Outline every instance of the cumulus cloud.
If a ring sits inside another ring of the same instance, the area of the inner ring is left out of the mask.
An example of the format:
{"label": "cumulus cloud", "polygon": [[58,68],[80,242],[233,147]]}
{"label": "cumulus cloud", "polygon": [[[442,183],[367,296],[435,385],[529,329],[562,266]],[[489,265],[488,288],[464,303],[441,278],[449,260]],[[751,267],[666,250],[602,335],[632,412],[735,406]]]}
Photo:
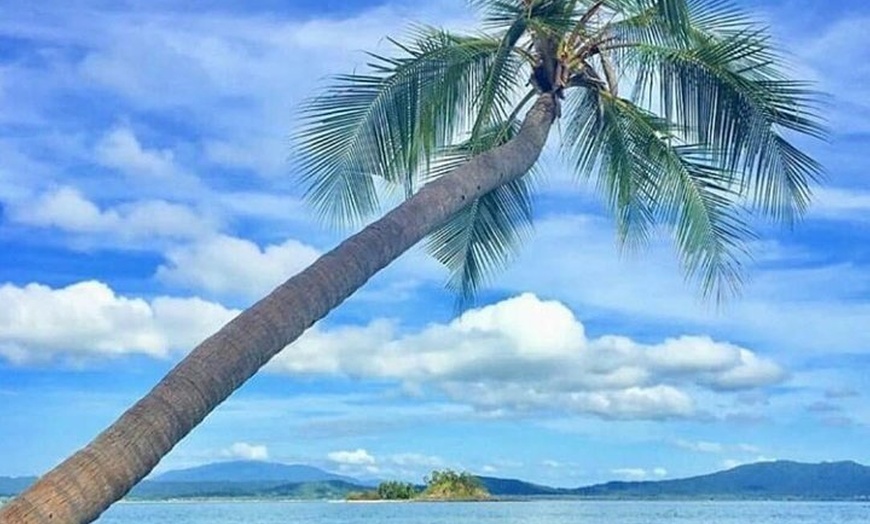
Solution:
{"label": "cumulus cloud", "polygon": [[271,371],[298,374],[336,374],[364,378],[391,379],[413,388],[434,386],[450,398],[483,410],[548,411],[552,410],[593,414],[604,417],[648,419],[691,416],[698,411],[692,392],[698,390],[710,392],[751,389],[777,383],[785,376],[776,364],[744,348],[703,337],[679,337],[648,346],[620,336],[587,337],[583,325],[568,308],[559,302],[542,300],[531,294],[523,294],[487,307],[471,310],[447,324],[433,324],[415,333],[399,334],[399,326],[383,319],[364,326],[347,326],[327,331],[315,326],[271,362]]}
{"label": "cumulus cloud", "polygon": [[358,449],[349,451],[345,450],[341,451],[334,451],[327,454],[328,459],[340,465],[363,466],[372,466],[376,464],[376,459],[364,449],[358,448]]}
{"label": "cumulus cloud", "polygon": [[0,333],[0,356],[17,363],[67,358],[75,360],[131,354],[141,354],[160,358],[168,356],[172,350],[191,349],[238,313],[220,305],[193,298],[158,297],[150,300],[120,296],[104,283],[96,281],[84,281],[61,288],[53,288],[39,284],[31,284],[21,287],[11,284],[0,285]]}
{"label": "cumulus cloud", "polygon": [[101,209],[97,204],[88,199],[76,189],[68,186],[63,186],[45,192],[30,199],[26,199],[10,206],[10,217],[13,222],[34,227],[55,228],[65,232],[81,235],[94,235],[107,234],[124,241],[140,241],[163,238],[174,239],[187,239],[199,237],[214,229],[211,221],[199,215],[188,207],[160,200],[135,201]]}
{"label": "cumulus cloud", "polygon": [[236,442],[229,447],[221,451],[220,455],[225,458],[233,459],[250,460],[263,461],[268,460],[269,456],[267,445],[255,445],[244,442]]}
{"label": "cumulus cloud", "polygon": [[420,480],[419,478],[435,469],[447,466],[454,467],[460,467],[456,464],[449,464],[442,457],[415,452],[396,453],[382,456],[377,456],[362,448],[350,450],[340,450],[329,452],[327,457],[340,471],[350,475],[367,475],[376,474],[383,477]]}
{"label": "cumulus cloud", "polygon": [[248,240],[222,235],[216,235],[192,244],[170,249],[166,255],[167,263],[158,268],[157,275],[161,280],[193,289],[203,290],[220,295],[236,295],[246,297],[260,297],[288,278],[311,264],[320,254],[318,250],[292,239],[277,245],[270,245],[263,248]]}

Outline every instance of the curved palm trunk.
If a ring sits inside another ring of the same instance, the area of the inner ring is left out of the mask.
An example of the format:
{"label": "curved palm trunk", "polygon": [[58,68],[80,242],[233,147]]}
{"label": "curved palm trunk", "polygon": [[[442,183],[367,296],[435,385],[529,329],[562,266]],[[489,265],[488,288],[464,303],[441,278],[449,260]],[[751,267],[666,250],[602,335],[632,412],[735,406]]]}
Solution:
{"label": "curved palm trunk", "polygon": [[551,94],[541,95],[527,115],[518,135],[502,146],[482,154],[447,175],[426,185],[415,195],[343,243],[244,312],[198,346],[148,393],[94,440],[38,480],[32,487],[0,508],[0,524],[73,523],[91,522],[144,478],[173,447],[224,400],[273,357],[378,272],[476,198],[505,183],[524,175],[538,158],[556,115],[556,102]]}

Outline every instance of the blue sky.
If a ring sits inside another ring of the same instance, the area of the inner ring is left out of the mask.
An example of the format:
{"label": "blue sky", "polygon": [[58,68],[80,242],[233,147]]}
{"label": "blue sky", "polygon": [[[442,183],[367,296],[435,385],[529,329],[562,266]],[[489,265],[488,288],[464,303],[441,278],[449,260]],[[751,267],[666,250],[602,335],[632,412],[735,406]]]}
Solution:
{"label": "blue sky", "polygon": [[[609,479],[665,478],[700,473],[750,461],[783,458],[811,461],[852,459],[868,463],[870,365],[870,180],[865,176],[870,130],[869,6],[861,2],[820,3],[808,0],[751,3],[790,54],[794,71],[830,94],[825,112],[834,132],[828,143],[805,143],[830,172],[806,219],[796,229],[762,228],[744,295],[718,311],[699,300],[695,287],[684,282],[666,238],[637,255],[619,255],[611,222],[591,188],[573,185],[563,166],[549,153],[542,162],[550,177],[539,192],[535,235],[516,263],[483,293],[478,307],[457,320],[443,270],[418,250],[407,254],[287,350],[215,412],[159,465],[162,470],[237,457],[307,463],[358,476],[418,479],[434,467],[451,467],[569,487]],[[327,75],[350,71],[410,21],[457,28],[473,27],[474,19],[461,0],[439,0],[422,6],[407,2],[222,2],[0,1],[0,381],[0,475],[36,474],[45,470],[85,443],[153,385],[183,355],[239,310],[330,248],[346,234],[317,225],[299,196],[290,141],[300,100],[318,91]]]}

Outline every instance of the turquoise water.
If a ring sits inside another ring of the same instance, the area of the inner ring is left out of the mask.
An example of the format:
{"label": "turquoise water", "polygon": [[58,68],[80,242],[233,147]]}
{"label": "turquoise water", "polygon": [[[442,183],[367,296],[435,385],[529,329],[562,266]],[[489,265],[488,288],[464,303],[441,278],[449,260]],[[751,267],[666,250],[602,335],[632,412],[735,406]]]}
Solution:
{"label": "turquoise water", "polygon": [[755,502],[577,501],[491,502],[489,503],[395,503],[359,504],[314,502],[144,503],[124,503],[116,505],[99,519],[100,524],[379,524],[660,524],[771,524],[778,523],[801,524],[865,524],[870,522],[870,503]]}

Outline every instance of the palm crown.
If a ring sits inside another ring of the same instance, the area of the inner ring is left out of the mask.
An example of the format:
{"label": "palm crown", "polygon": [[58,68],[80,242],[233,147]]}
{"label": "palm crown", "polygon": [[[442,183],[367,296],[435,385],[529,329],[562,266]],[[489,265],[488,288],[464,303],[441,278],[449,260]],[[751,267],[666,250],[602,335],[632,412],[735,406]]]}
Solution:
{"label": "palm crown", "polygon": [[[764,29],[726,0],[473,0],[483,19],[483,33],[468,35],[424,27],[415,28],[406,42],[391,40],[396,52],[387,56],[371,55],[370,73],[337,76],[331,86],[305,106],[301,142],[303,178],[309,199],[323,216],[343,224],[364,219],[379,210],[379,179],[409,196],[427,181],[445,174],[474,155],[504,143],[516,134],[524,111],[537,94],[548,93],[560,100],[561,150],[581,180],[594,180],[614,213],[621,241],[642,243],[659,224],[670,227],[687,274],[698,279],[704,292],[719,298],[739,288],[746,242],[753,237],[749,222],[755,214],[789,223],[807,208],[811,185],[820,176],[820,165],[790,142],[788,134],[824,135],[815,112],[817,97],[806,83],[788,79]],[[529,176],[506,184],[477,199],[430,235],[428,249],[451,273],[449,285],[466,302],[492,271],[507,265],[530,227],[533,216]]]}

